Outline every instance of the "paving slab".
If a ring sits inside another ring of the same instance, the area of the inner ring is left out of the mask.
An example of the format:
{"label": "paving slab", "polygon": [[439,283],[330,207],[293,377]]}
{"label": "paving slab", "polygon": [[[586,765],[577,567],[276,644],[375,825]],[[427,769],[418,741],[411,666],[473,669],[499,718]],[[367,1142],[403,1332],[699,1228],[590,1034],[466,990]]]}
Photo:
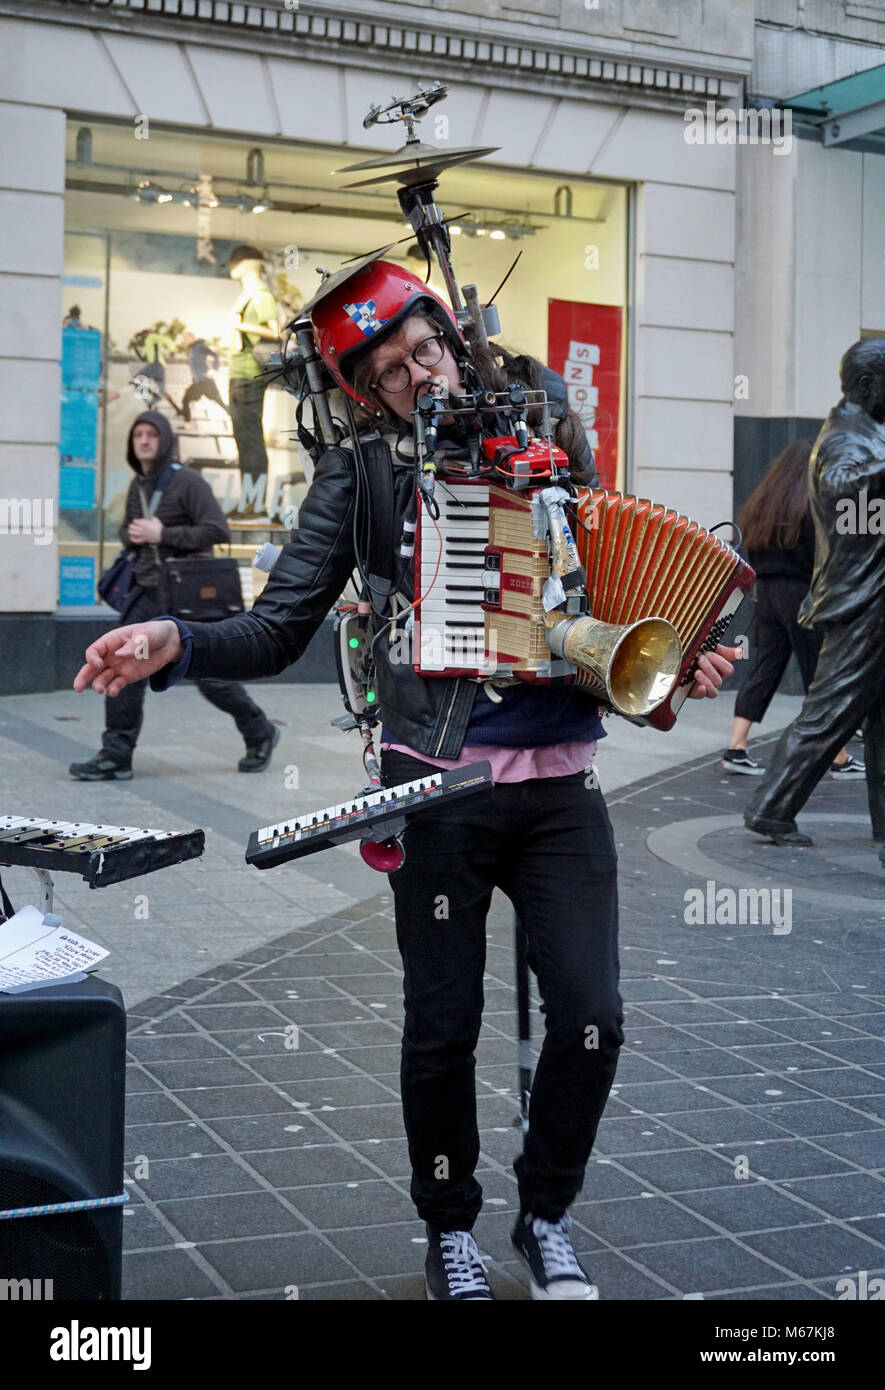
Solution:
{"label": "paving slab", "polygon": [[[339,710],[337,693],[326,687],[260,686],[256,694],[284,735],[268,772],[245,778],[233,770],[241,750],[235,730],[190,688],[152,698],[131,784],[77,784],[66,778],[66,763],[96,751],[102,701],[65,692],[0,700],[0,774],[8,811],[175,829],[202,825],[208,836],[204,859],[97,892],[59,873],[56,905],[66,921],[112,950],[100,974],[122,987],[129,1011],[124,1292],[126,1298],[400,1300],[422,1299],[426,1236],[410,1202],[408,1156],[398,1097],[401,981],[388,884],[364,866],[352,844],[260,876],[242,862],[249,830],[307,807],[332,804],[355,792],[360,750],[326,723]],[[885,879],[869,837],[863,783],[822,782],[801,819],[815,838],[810,850],[781,852],[744,829],[740,814],[754,784],[718,768],[734,705],[728,695],[692,708],[667,737],[611,719],[597,759],[620,857],[626,1047],[573,1216],[577,1246],[604,1299],[831,1300],[845,1271],[885,1272]],[[517,1202],[512,1165],[521,1145],[516,1098],[512,917],[507,901],[496,896],[488,922],[487,1010],[478,1052],[477,1081],[484,1207],[475,1230],[498,1298],[524,1302],[529,1290],[508,1238]],[[791,893],[789,931],[776,933],[774,920],[692,918],[687,901],[715,889],[749,887]],[[763,758],[799,703],[779,696],[757,750]],[[19,869],[3,875],[15,902],[32,899],[32,878]],[[535,1040],[544,1024],[533,1008]]]}

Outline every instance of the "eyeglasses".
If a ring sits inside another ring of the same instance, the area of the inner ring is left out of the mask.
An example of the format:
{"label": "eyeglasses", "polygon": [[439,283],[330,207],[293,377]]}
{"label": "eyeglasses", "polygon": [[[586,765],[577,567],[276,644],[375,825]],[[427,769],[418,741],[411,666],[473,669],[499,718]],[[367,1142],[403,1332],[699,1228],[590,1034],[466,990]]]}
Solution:
{"label": "eyeglasses", "polygon": [[411,384],[411,374],[407,364],[413,360],[419,366],[432,367],[441,361],[445,350],[444,338],[442,334],[436,334],[420,341],[407,357],[385,369],[376,381],[370,383],[370,389],[375,390],[379,388],[388,393],[397,393],[406,389]]}

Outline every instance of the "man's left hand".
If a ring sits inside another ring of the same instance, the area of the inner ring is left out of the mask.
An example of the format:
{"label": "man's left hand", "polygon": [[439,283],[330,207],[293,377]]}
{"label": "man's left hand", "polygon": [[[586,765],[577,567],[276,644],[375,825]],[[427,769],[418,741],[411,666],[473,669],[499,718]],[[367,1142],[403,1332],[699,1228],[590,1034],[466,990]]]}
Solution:
{"label": "man's left hand", "polygon": [[718,690],[726,676],[733,674],[734,668],[731,662],[740,658],[738,648],[728,647],[718,645],[713,652],[705,653],[699,660],[694,683],[689,693],[689,698],[716,698]]}
{"label": "man's left hand", "polygon": [[135,544],[143,544],[148,543],[157,544],[161,540],[163,528],[162,522],[156,517],[137,518],[132,521],[127,528],[129,537]]}

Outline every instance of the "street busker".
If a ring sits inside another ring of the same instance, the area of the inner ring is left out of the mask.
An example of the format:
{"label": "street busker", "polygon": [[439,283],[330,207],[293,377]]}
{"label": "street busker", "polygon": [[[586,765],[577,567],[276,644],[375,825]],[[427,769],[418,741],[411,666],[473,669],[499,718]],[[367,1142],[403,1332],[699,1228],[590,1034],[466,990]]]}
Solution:
{"label": "street busker", "polygon": [[[412,1169],[411,1196],[427,1228],[426,1285],[429,1298],[450,1301],[487,1300],[493,1297],[472,1231],[483,1201],[475,1171],[479,1154],[474,1058],[482,1015],[486,915],[496,886],[510,898],[524,926],[544,1008],[545,1035],[535,1076],[525,1148],[514,1164],[521,1208],[511,1237],[538,1299],[584,1300],[595,1296],[592,1280],[574,1250],[568,1211],[580,1190],[623,1040],[618,974],[616,852],[603,796],[587,769],[603,731],[594,699],[565,683],[490,685],[477,678],[424,678],[400,658],[404,634],[388,600],[374,618],[377,695],[383,712],[382,769],[387,786],[488,758],[494,782],[490,795],[441,804],[406,822],[404,865],[390,875],[404,975],[405,1014],[401,1073],[402,1101]],[[398,545],[415,491],[415,470],[409,454],[416,394],[436,379],[454,393],[503,388],[509,378],[547,391],[557,420],[557,441],[569,456],[573,481],[590,485],[596,476],[584,429],[568,407],[565,382],[535,360],[465,344],[451,309],[408,270],[380,261],[361,268],[319,302],[311,313],[318,349],[341,387],[360,403],[389,477],[393,607],[402,612],[415,600],[414,581]],[[357,485],[354,456],[346,441],[321,457],[295,533],[251,612],[208,627],[161,620],[113,632],[92,645],[74,685],[116,694],[148,672],[155,688],[164,689],[185,675],[238,677],[279,672],[298,659],[352,573],[372,502]],[[713,696],[730,667],[726,648],[701,658],[692,695]],[[443,415],[440,442],[464,443],[456,417]],[[136,639],[147,638],[148,660],[134,659]]]}

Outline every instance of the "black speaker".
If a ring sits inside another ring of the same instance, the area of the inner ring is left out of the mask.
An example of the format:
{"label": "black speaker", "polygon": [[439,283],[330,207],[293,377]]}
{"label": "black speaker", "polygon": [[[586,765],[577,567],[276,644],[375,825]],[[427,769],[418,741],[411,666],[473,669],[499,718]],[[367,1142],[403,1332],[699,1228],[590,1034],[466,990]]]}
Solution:
{"label": "black speaker", "polygon": [[[123,1166],[126,1014],[118,988],[92,977],[79,982],[12,995],[0,994],[0,1211],[117,1195],[123,1193]],[[0,1298],[50,1297],[56,1300],[107,1300],[120,1298],[122,1251],[122,1206],[69,1213],[0,1219]]]}

